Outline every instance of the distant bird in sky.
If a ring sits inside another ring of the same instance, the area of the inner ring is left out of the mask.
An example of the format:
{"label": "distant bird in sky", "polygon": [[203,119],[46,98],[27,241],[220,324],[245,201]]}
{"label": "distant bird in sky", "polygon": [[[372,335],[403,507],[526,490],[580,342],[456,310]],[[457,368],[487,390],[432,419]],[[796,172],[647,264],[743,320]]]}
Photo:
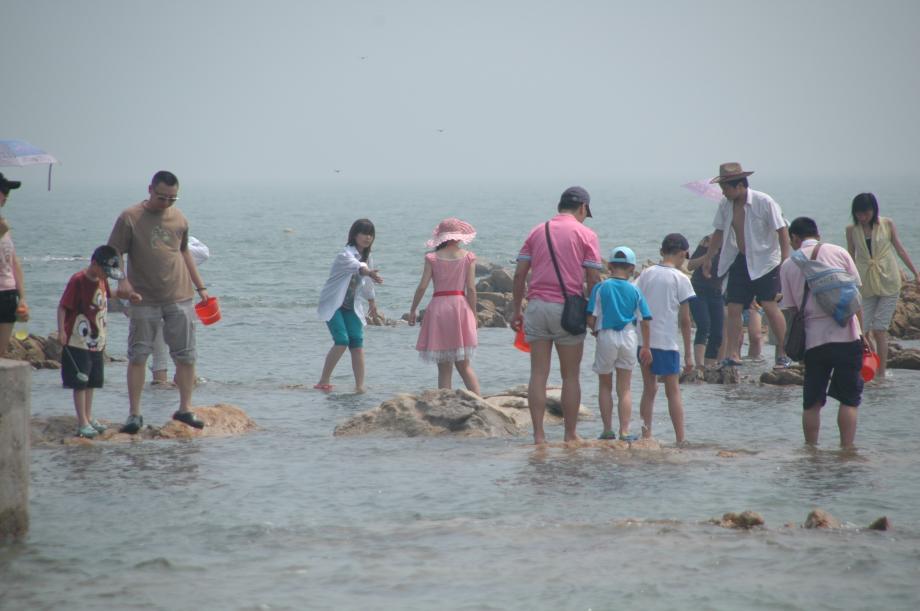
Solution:
{"label": "distant bird in sky", "polygon": [[334,172],[338,174],[339,173],[341,173],[341,170],[339,169],[334,169]]}
{"label": "distant bird in sky", "polygon": [[439,129],[441,128],[437,129],[437,132],[442,133],[446,132],[445,131],[444,129]]}

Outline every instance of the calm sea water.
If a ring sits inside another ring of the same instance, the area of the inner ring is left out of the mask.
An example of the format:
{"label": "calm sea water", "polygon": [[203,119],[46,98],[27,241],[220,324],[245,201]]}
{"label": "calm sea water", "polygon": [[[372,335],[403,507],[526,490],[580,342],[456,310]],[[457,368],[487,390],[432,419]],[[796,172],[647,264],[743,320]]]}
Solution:
{"label": "calm sea water", "polygon": [[[801,388],[686,386],[683,391],[690,448],[678,452],[624,455],[597,450],[533,449],[528,436],[513,440],[333,438],[334,426],[394,395],[436,386],[436,368],[419,364],[414,351],[416,328],[369,328],[367,342],[368,394],[312,392],[330,341],[313,311],[329,266],[353,220],[366,215],[377,223],[376,259],[386,282],[378,291],[380,309],[394,319],[407,310],[421,269],[424,242],[442,216],[460,215],[480,230],[472,248],[482,258],[509,265],[530,227],[550,216],[561,188],[352,188],[296,192],[277,189],[207,190],[184,184],[180,205],[213,256],[201,269],[213,295],[220,297],[223,321],[199,331],[201,383],[194,404],[233,403],[245,409],[262,427],[255,434],[229,439],[32,449],[31,533],[23,544],[0,546],[0,608],[138,609],[529,608],[610,609],[634,604],[649,609],[916,609],[920,604],[919,373],[897,370],[889,381],[865,392],[855,456],[837,452],[836,405],[825,409],[821,448],[805,449],[800,430]],[[145,195],[142,188],[17,193],[6,210],[26,274],[34,334],[53,331],[55,307],[67,279],[106,238],[119,211]],[[663,234],[682,230],[694,244],[709,228],[715,205],[680,189],[678,181],[589,185],[603,251],[625,242],[643,259],[654,257]],[[860,190],[875,189],[914,258],[920,260],[920,221],[915,213],[920,185],[916,180],[865,185],[841,179],[754,184],[777,197],[787,217],[814,215],[826,239],[841,243],[850,200]],[[508,329],[482,329],[476,365],[485,393],[527,383],[528,359],[514,350]],[[35,371],[32,406],[35,417],[73,413],[56,371]],[[106,388],[96,394],[96,417],[121,422],[127,411],[123,363],[108,366]],[[709,518],[745,508],[761,512],[769,529],[742,534],[705,524]],[[165,423],[178,402],[176,391],[145,391],[144,415],[149,423]],[[847,528],[829,533],[791,529],[814,507],[823,507],[846,522]],[[585,406],[597,411],[590,340],[582,370]],[[110,316],[110,353],[124,355],[128,321]],[[656,433],[668,445],[674,440],[662,395],[656,407]],[[885,534],[861,529],[879,515],[889,515],[896,529]],[[348,390],[352,375],[345,359],[333,382]],[[596,417],[579,425],[583,436],[597,436],[601,421]],[[742,450],[735,459],[716,457],[721,449]]]}

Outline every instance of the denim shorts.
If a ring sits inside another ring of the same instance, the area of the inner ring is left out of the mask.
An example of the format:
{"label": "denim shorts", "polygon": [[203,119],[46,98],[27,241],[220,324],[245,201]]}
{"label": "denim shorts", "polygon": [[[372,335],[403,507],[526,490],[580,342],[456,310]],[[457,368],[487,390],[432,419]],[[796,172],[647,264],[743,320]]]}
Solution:
{"label": "denim shorts", "polygon": [[170,355],[176,363],[191,364],[196,361],[195,315],[192,299],[177,303],[162,305],[132,305],[129,309],[129,319],[128,358],[131,363],[145,363],[150,354],[154,352],[154,343],[161,320],[163,338],[170,350]]}

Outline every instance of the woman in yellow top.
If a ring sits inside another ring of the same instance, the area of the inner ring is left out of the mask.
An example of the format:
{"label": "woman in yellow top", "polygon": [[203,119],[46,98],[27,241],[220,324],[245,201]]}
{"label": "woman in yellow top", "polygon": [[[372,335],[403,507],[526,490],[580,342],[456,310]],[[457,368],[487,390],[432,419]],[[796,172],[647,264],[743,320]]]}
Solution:
{"label": "woman in yellow top", "polygon": [[901,289],[901,273],[896,256],[900,257],[914,275],[914,281],[918,282],[918,272],[899,240],[896,228],[891,219],[879,216],[879,205],[873,193],[861,193],[853,199],[851,211],[854,224],[847,227],[847,249],[855,261],[862,283],[861,291],[863,302],[863,328],[875,347],[880,359],[880,366],[876,377],[883,380],[885,376],[888,350],[888,338],[887,334]]}

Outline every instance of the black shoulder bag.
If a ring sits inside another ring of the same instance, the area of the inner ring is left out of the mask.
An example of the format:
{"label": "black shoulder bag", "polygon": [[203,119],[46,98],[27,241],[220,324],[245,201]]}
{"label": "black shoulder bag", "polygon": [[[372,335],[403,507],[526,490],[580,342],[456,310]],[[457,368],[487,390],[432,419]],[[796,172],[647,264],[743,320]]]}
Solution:
{"label": "black shoulder bag", "polygon": [[[795,361],[803,361],[806,349],[805,314],[805,309],[809,293],[809,286],[806,279],[801,304],[795,311],[788,327],[784,343],[784,351],[789,358]],[[820,243],[814,247],[811,257],[812,260],[815,260],[821,245]]]}
{"label": "black shoulder bag", "polygon": [[549,222],[545,222],[545,229],[548,248],[564,299],[564,305],[561,320],[561,325],[564,330],[573,335],[581,335],[586,333],[587,323],[587,301],[582,294],[567,295],[554,251],[550,235]]}

